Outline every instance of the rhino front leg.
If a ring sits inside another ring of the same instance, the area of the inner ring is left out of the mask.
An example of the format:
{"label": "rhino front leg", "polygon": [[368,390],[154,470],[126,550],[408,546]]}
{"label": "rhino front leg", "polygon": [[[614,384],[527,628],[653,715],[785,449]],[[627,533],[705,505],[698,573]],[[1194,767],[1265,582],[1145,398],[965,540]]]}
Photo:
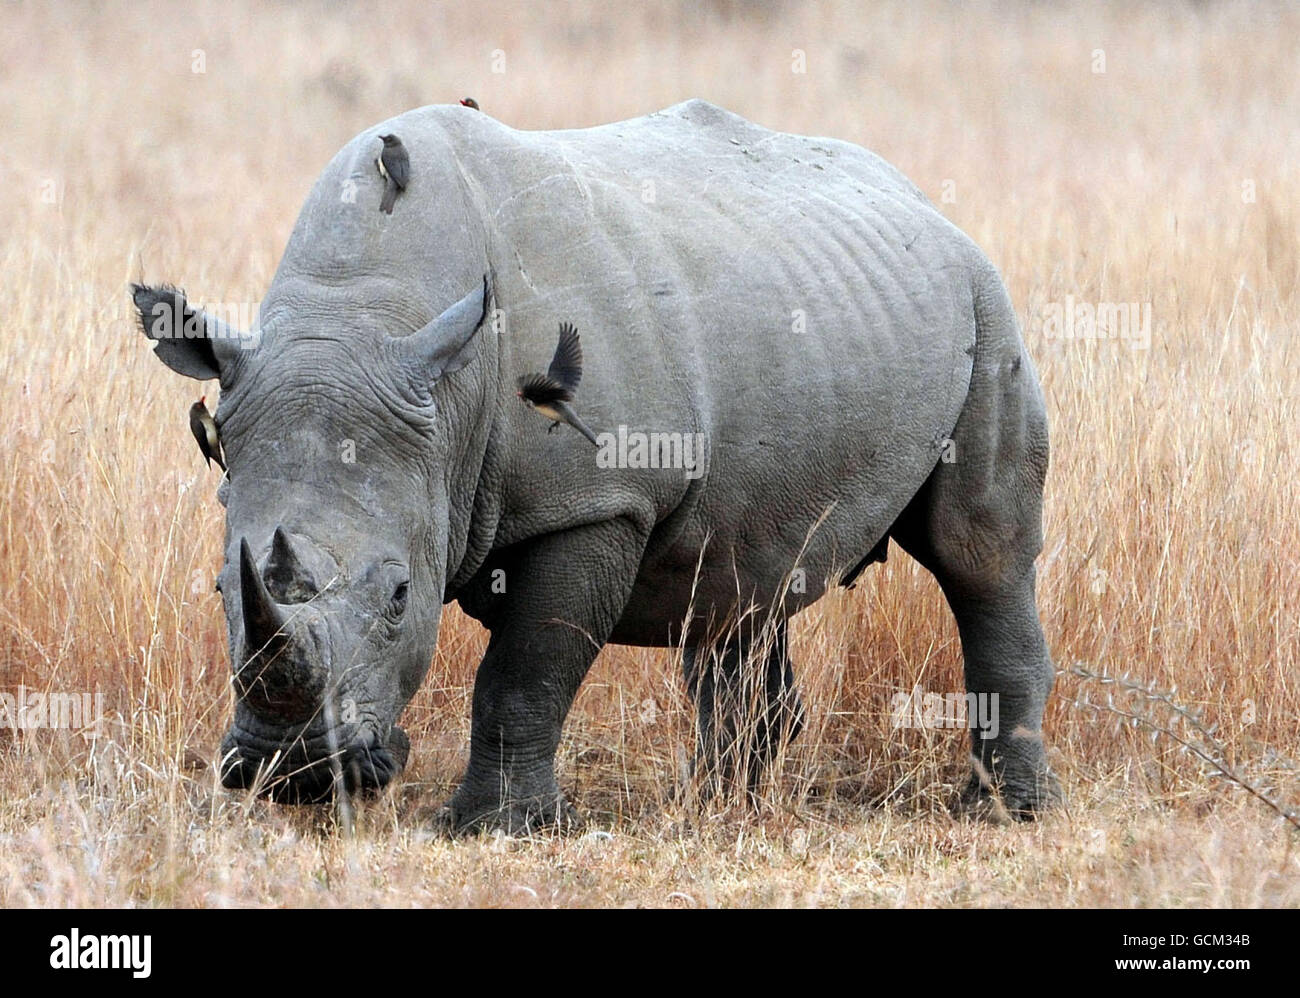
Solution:
{"label": "rhino front leg", "polygon": [[466,771],[444,814],[455,832],[491,827],[519,834],[549,824],[570,824],[577,818],[555,781],[554,760],[565,719],[584,676],[621,615],[635,579],[648,533],[630,520],[618,518],[546,536],[516,546],[485,570],[489,574],[504,569],[505,593],[489,593],[481,585],[461,603],[488,626],[492,636],[476,677],[473,699],[470,760]]}

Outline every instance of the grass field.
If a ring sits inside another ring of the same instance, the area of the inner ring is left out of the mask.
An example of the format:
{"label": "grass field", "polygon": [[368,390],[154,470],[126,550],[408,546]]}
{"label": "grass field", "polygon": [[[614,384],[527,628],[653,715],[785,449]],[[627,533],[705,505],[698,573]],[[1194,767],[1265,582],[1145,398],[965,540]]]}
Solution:
{"label": "grass field", "polygon": [[[1267,5],[813,5],[717,1],[709,4],[118,5],[5,5],[0,14],[0,106],[5,107],[0,261],[0,692],[101,692],[105,718],[89,732],[0,729],[0,905],[1011,905],[1294,906],[1300,904],[1298,832],[1275,813],[1300,804],[1300,204],[1300,9]],[[798,618],[792,648],[811,719],[758,808],[694,805],[685,773],[692,718],[673,654],[619,647],[603,651],[578,698],[561,751],[559,780],[588,821],[585,835],[443,841],[428,830],[467,758],[470,687],[486,633],[452,609],[428,680],[406,715],[412,764],[392,791],[362,808],[354,837],[340,834],[331,811],[288,809],[218,789],[212,760],[231,708],[224,625],[211,581],[220,563],[221,511],[184,422],[197,391],[154,361],[128,310],[128,280],[176,280],[200,300],[257,303],[315,174],[351,135],[399,110],[467,95],[516,128],[576,127],[629,117],[698,95],[775,128],[860,142],[898,166],[981,245],[1006,278],[1045,389],[1054,438],[1039,581],[1043,625],[1061,673],[1045,729],[1069,805],[1034,825],[1003,826],[953,816],[948,805],[967,768],[965,731],[890,729],[889,698],[900,690],[962,688],[957,632],[933,580],[900,553]],[[1150,307],[1149,341],[1062,339],[1047,318],[1065,302]]]}

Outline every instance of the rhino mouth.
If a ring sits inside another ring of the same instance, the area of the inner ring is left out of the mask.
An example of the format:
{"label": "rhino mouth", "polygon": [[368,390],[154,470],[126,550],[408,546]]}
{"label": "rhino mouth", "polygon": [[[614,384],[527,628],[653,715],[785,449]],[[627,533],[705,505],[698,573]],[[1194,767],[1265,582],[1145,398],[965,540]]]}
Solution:
{"label": "rhino mouth", "polygon": [[238,716],[221,744],[221,782],[227,789],[257,789],[261,795],[281,803],[302,804],[327,803],[335,797],[340,780],[346,793],[382,790],[406,765],[410,741],[401,729],[393,725],[383,740],[371,724],[339,724],[332,730],[305,725],[293,728],[279,728],[260,723],[254,716]]}

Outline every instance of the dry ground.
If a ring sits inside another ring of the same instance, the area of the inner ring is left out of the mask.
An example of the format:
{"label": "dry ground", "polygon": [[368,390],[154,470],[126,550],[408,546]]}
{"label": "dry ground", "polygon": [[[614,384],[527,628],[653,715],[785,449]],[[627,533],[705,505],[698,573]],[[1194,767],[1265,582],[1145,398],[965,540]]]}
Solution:
{"label": "dry ground", "polygon": [[[95,734],[0,731],[0,905],[1298,905],[1297,833],[1241,784],[1293,809],[1300,755],[1300,463],[1295,442],[1300,391],[1300,11],[1273,6],[1030,6],[707,4],[537,6],[504,4],[181,6],[6,4],[0,15],[0,105],[4,110],[0,315],[0,690],[101,690],[108,715]],[[862,142],[895,163],[981,244],[1006,277],[1046,390],[1054,440],[1039,591],[1047,636],[1059,664],[1165,688],[1216,729],[1208,736],[1157,697],[1065,672],[1045,727],[1070,807],[1033,826],[1000,827],[953,818],[945,806],[966,765],[961,731],[891,731],[886,710],[897,690],[961,688],[957,634],[932,581],[901,555],[799,618],[794,653],[814,720],[758,811],[693,807],[683,765],[692,733],[672,654],[621,648],[602,653],[569,721],[559,776],[591,823],[585,837],[441,842],[424,831],[465,761],[469,689],[484,633],[453,610],[428,680],[407,715],[413,763],[398,787],[363,810],[354,839],[338,835],[331,814],[281,808],[218,790],[209,763],[230,708],[222,621],[210,583],[219,559],[220,511],[183,420],[196,391],[153,360],[126,312],[128,279],[175,280],[205,301],[258,302],[313,175],[349,136],[392,112],[467,95],[518,128],[570,127],[614,120],[701,95],[772,127]],[[1151,345],[1049,339],[1042,308],[1066,301],[1150,303]],[[1204,746],[1239,778],[1226,779],[1179,740]]]}

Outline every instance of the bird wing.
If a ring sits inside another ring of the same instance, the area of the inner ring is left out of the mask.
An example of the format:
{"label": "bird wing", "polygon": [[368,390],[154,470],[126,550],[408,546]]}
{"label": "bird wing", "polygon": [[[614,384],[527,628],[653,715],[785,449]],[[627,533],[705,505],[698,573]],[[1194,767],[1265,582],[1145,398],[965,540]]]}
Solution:
{"label": "bird wing", "polygon": [[527,399],[535,404],[544,404],[570,400],[573,396],[572,392],[548,374],[534,373],[519,378],[517,383],[520,391]]}
{"label": "bird wing", "polygon": [[409,156],[404,146],[399,145],[390,149],[386,147],[385,152],[387,158],[386,167],[390,175],[399,188],[404,190],[408,184],[409,176]]}
{"label": "bird wing", "polygon": [[583,359],[578,333],[573,325],[568,323],[560,323],[559,338],[554,356],[548,369],[547,376],[554,382],[562,386],[571,393],[575,392],[581,380]]}

